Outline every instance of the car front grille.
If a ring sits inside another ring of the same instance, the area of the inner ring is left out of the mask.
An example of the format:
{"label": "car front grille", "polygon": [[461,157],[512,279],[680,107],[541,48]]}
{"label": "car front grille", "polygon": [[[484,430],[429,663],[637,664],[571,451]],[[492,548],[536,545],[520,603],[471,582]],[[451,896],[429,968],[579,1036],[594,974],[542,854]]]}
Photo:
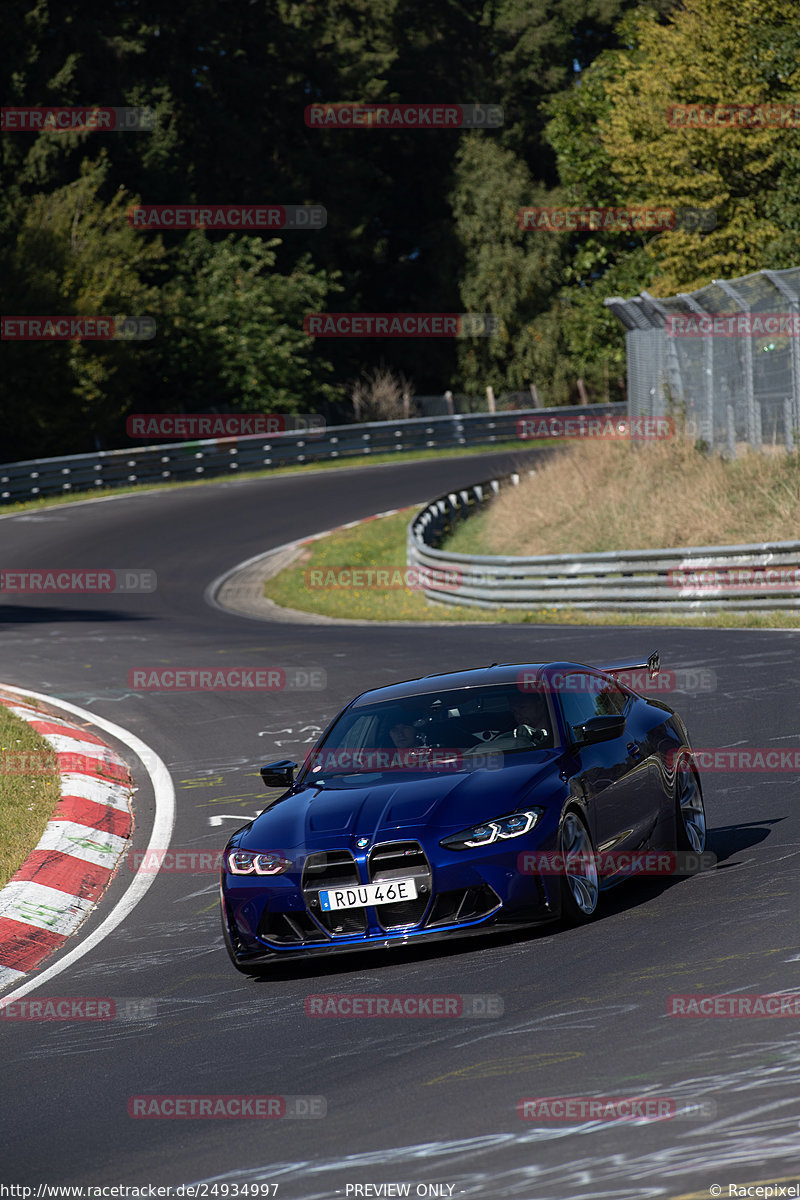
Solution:
{"label": "car front grille", "polygon": [[332,936],[349,936],[367,933],[366,911],[362,909],[323,911],[320,906],[318,891],[329,888],[358,885],[362,882],[353,856],[347,849],[315,853],[307,857],[303,872],[301,887],[306,904],[315,919]]}
{"label": "car front grille", "polygon": [[[367,874],[369,883],[379,883],[387,880],[414,879],[417,886],[417,899],[376,906],[374,910],[381,928],[387,932],[416,927],[431,929],[478,921],[501,908],[500,896],[487,884],[444,892],[433,898],[432,869],[420,843],[416,841],[397,841],[373,846],[367,860]],[[320,906],[319,891],[325,889],[357,886],[363,883],[355,858],[349,850],[341,849],[315,853],[307,857],[302,873],[301,888],[308,911],[265,912],[259,925],[258,936],[273,944],[287,947],[322,942],[340,937],[366,935],[368,931],[366,908],[323,911]]]}
{"label": "car front grille", "polygon": [[413,900],[381,905],[376,908],[377,917],[382,929],[389,930],[418,925],[422,920],[431,900],[432,888],[432,873],[430,864],[419,842],[415,841],[401,841],[377,845],[373,848],[368,858],[368,870],[370,882],[377,883],[387,880],[397,880],[407,878],[416,879],[418,897]]}

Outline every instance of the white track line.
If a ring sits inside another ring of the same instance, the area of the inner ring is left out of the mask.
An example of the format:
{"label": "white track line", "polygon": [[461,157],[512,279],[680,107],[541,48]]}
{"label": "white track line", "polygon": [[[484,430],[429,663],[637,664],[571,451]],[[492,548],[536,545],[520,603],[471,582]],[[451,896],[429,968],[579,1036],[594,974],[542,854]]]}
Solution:
{"label": "white track line", "polygon": [[[68,702],[35,692],[28,688],[13,687],[4,683],[3,690],[24,697],[31,697],[47,705],[64,710],[83,719],[110,734],[134,752],[140,759],[152,782],[155,799],[155,818],[147,851],[169,847],[175,819],[175,796],[173,784],[167,768],[163,761],[147,744],[122,727]],[[28,980],[15,990],[0,998],[0,1008],[37,988],[76,962],[108,936],[133,910],[149,889],[159,874],[151,869],[145,872],[140,868],[130,885],[108,915],[96,929],[55,963]]]}

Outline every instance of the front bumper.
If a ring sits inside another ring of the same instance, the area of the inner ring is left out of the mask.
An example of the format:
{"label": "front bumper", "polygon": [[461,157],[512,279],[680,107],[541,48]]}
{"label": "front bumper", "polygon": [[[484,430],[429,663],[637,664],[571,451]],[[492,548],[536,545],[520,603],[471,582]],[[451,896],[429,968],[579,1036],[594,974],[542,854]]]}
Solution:
{"label": "front bumper", "polygon": [[544,909],[540,915],[516,921],[502,920],[492,917],[475,924],[453,926],[446,929],[419,930],[347,941],[339,940],[323,944],[305,944],[301,947],[276,949],[264,947],[260,950],[244,950],[233,943],[224,901],[222,901],[222,920],[223,932],[229,952],[237,965],[255,967],[284,961],[359,952],[371,950],[390,950],[442,941],[474,937],[503,932],[518,931],[522,928],[556,920],[560,914]]}
{"label": "front bumper", "polygon": [[[378,845],[362,857],[340,849],[309,854],[295,873],[260,880],[223,873],[221,884],[222,921],[227,948],[237,966],[364,949],[380,949],[510,929],[555,919],[560,915],[560,895],[552,880],[516,870],[516,856],[524,846],[515,847],[513,854],[488,850],[469,856],[451,853],[433,865],[418,841]],[[318,892],[325,887],[373,882],[384,866],[383,878],[414,877],[420,899],[402,904],[323,912],[318,902]]]}

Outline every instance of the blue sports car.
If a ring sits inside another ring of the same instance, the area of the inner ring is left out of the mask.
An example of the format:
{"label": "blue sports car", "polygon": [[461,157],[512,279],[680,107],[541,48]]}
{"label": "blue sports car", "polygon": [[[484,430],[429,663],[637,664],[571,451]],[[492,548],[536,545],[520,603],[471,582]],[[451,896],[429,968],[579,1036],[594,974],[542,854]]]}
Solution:
{"label": "blue sports car", "polygon": [[564,918],[577,923],[593,918],[601,891],[636,873],[689,873],[706,848],[706,825],[701,786],[686,728],[678,714],[651,693],[661,665],[656,653],[648,659],[598,668],[571,663],[507,664],[425,677],[365,692],[343,707],[301,766],[286,759],[260,768],[264,784],[284,790],[259,816],[232,835],[222,860],[221,901],[224,941],[235,967],[248,974],[294,956],[396,946]]}

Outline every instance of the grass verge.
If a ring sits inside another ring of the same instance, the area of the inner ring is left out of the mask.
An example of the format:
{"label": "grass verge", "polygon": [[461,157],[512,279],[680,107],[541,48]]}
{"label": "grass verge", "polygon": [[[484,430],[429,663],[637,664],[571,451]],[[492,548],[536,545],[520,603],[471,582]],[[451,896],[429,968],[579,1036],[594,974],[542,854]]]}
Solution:
{"label": "grass verge", "polygon": [[60,797],[60,779],[55,751],[46,740],[26,722],[0,704],[0,889],[4,886],[37,844]]}
{"label": "grass verge", "polygon": [[378,621],[516,624],[618,626],[622,625],[739,628],[800,628],[800,617],[784,613],[712,613],[686,616],[646,613],[595,613],[574,609],[534,608],[530,610],[457,608],[427,602],[421,591],[404,588],[388,590],[315,587],[309,571],[320,569],[324,571],[340,567],[377,568],[401,571],[406,567],[406,529],[415,509],[367,522],[352,529],[339,531],[309,544],[296,562],[265,583],[264,595],[281,606],[333,617]]}

